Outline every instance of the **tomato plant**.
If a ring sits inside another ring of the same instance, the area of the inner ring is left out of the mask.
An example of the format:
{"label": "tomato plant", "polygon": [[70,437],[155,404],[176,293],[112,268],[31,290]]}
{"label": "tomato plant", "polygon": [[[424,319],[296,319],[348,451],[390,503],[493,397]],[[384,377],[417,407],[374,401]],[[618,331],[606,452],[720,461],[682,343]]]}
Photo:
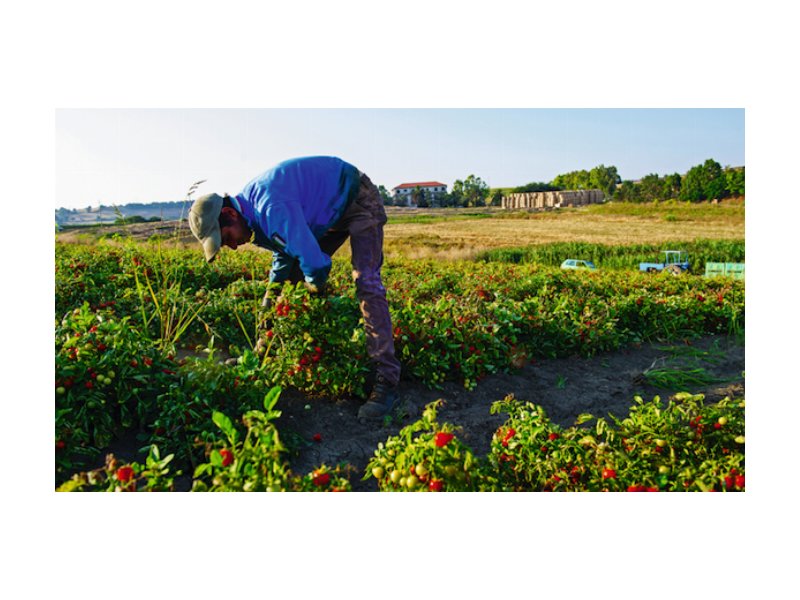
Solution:
{"label": "tomato plant", "polygon": [[350,487],[349,479],[342,475],[344,468],[331,469],[323,465],[306,476],[296,476],[289,470],[285,455],[285,449],[273,420],[281,415],[275,407],[282,390],[275,386],[264,397],[262,410],[250,410],[242,416],[242,428],[237,428],[235,422],[221,412],[213,412],[213,422],[224,436],[216,442],[207,444],[206,453],[208,460],[196,467],[194,474],[193,491],[348,491]]}
{"label": "tomato plant", "polygon": [[162,459],[158,447],[153,445],[150,449],[144,465],[135,462],[131,463],[121,463],[111,454],[107,455],[104,466],[100,468],[75,474],[56,489],[61,492],[88,491],[107,491],[124,492],[147,491],[151,492],[160,491],[174,491],[174,477],[180,475],[180,471],[173,474],[170,466],[173,456],[169,455]]}
{"label": "tomato plant", "polygon": [[[196,489],[348,489],[347,465],[324,466],[301,476],[288,472],[283,448],[268,409],[262,412],[264,395],[275,386],[296,389],[311,398],[364,395],[370,366],[362,317],[347,261],[335,260],[326,297],[311,297],[303,286],[282,285],[268,311],[260,308],[271,256],[264,252],[225,252],[209,266],[196,251],[116,240],[112,244],[56,246],[55,327],[55,441],[56,484],[85,490],[103,486],[148,488],[141,476],[148,467],[131,464],[76,474],[96,463],[111,442],[124,434],[136,434],[143,447],[158,447],[178,468],[194,471]],[[397,260],[385,266],[383,275],[403,377],[436,389],[451,380],[471,391],[487,375],[512,371],[540,357],[588,356],[648,341],[682,340],[711,333],[741,333],[744,323],[744,282],[733,280],[662,276],[607,270],[577,274],[537,264]],[[508,420],[494,433],[488,457],[478,457],[460,440],[456,427],[436,422],[437,404],[428,407],[421,418],[379,446],[365,474],[383,490],[594,490],[623,491],[744,490],[744,399],[731,399],[712,406],[689,394],[677,394],[666,403],[636,399],[626,419],[583,417],[570,428],[554,426],[539,407],[503,399],[492,410],[508,413]]]}
{"label": "tomato plant", "polygon": [[397,436],[390,437],[385,443],[379,443],[373,457],[368,463],[364,479],[375,478],[380,491],[475,491],[487,486],[490,479],[481,473],[481,464],[472,451],[457,438],[455,428],[448,424],[441,425],[436,421],[437,410],[441,405],[441,400],[426,406],[419,420],[403,428]]}

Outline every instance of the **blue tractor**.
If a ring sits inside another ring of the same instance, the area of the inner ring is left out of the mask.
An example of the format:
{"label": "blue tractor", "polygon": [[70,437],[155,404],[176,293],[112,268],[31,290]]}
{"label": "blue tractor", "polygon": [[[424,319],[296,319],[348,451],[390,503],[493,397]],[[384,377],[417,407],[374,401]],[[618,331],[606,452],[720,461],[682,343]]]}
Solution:
{"label": "blue tractor", "polygon": [[687,252],[680,250],[666,250],[661,253],[665,255],[663,262],[644,262],[639,264],[639,270],[645,272],[657,272],[666,271],[674,275],[679,275],[689,270],[689,261]]}

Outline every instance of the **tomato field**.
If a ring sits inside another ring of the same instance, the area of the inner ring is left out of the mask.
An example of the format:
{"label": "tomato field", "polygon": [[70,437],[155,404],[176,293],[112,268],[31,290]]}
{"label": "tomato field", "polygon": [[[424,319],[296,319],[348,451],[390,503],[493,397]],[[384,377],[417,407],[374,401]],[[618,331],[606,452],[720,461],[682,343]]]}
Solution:
{"label": "tomato field", "polygon": [[[500,393],[490,409],[499,424],[485,441],[489,452],[479,453],[461,438],[458,426],[439,419],[442,403],[407,399],[418,408],[401,421],[388,419],[367,465],[319,464],[300,473],[291,470],[289,458],[303,443],[281,425],[281,413],[286,395],[298,396],[311,413],[315,406],[364,396],[370,373],[363,328],[347,261],[335,259],[327,297],[313,298],[301,287],[284,286],[279,302],[265,312],[260,306],[272,255],[258,251],[224,252],[209,266],[198,251],[116,240],[89,245],[55,244],[55,485],[61,491],[173,491],[179,479],[192,491],[348,491],[366,482],[382,491],[744,491],[744,396],[711,401],[670,381],[668,371],[649,373],[671,388],[668,399],[629,397],[630,414],[618,416],[582,414],[570,425],[555,424],[539,405]],[[403,367],[403,380],[433,392],[456,384],[468,398],[488,377],[515,373],[542,360],[595,357],[656,341],[687,344],[704,335],[744,336],[744,282],[731,279],[642,273],[622,268],[589,272],[563,271],[541,262],[507,262],[486,257],[474,263],[403,259],[388,260],[383,272],[393,321],[396,350]],[[139,452],[133,460],[120,459],[108,451],[116,441],[133,435]],[[253,351],[260,334],[266,351]]]}

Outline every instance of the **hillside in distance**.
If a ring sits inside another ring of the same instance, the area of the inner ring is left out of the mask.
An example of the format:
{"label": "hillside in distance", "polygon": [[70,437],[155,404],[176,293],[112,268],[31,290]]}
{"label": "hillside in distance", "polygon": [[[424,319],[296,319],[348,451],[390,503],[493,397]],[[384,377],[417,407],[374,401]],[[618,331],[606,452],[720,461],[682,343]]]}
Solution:
{"label": "hillside in distance", "polygon": [[55,210],[55,221],[60,226],[100,224],[105,223],[114,223],[117,219],[138,216],[146,220],[159,219],[166,221],[172,221],[185,218],[189,208],[189,203],[184,200],[172,202],[134,203],[118,206],[109,206],[103,205],[78,209],[72,209],[60,208]]}

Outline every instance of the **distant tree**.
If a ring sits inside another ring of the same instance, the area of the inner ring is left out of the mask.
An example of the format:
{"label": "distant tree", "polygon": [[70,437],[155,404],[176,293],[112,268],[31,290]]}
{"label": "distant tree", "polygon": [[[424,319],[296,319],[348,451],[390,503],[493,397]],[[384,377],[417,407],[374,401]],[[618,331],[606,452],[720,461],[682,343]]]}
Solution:
{"label": "distant tree", "polygon": [[703,165],[703,169],[704,183],[703,187],[705,198],[709,200],[723,198],[727,196],[727,178],[720,164],[712,159],[707,159]]}
{"label": "distant tree", "polygon": [[387,206],[391,206],[394,204],[394,200],[387,190],[384,185],[379,185],[378,190],[384,205]]}
{"label": "distant tree", "polygon": [[504,190],[500,189],[494,189],[489,191],[488,204],[491,206],[502,206],[502,200],[504,196]]}
{"label": "distant tree", "polygon": [[583,170],[574,171],[564,174],[557,175],[551,183],[560,190],[577,190],[590,189],[590,175],[589,171]]}
{"label": "distant tree", "polygon": [[429,192],[429,203],[431,207],[435,207],[437,208],[446,206],[445,202],[446,200],[446,194],[443,192]]}
{"label": "distant tree", "polygon": [[438,200],[439,206],[444,207],[454,207],[460,205],[458,204],[459,200],[458,198],[452,191],[450,192],[439,195]]}
{"label": "distant tree", "polygon": [[620,183],[622,184],[615,190],[613,197],[616,200],[627,202],[638,202],[642,200],[639,194],[639,188],[630,180],[626,180]]}
{"label": "distant tree", "polygon": [[[611,197],[615,194],[617,187],[622,181],[615,166],[606,166],[602,164],[595,167],[590,171],[584,170],[579,170],[557,175],[553,180],[550,185],[557,190],[577,190],[598,189],[604,192],[607,197]],[[552,191],[550,190],[529,190],[532,191]]]}
{"label": "distant tree", "polygon": [[704,200],[703,185],[702,166],[698,165],[689,169],[682,181],[682,186],[679,198],[683,200],[694,201]]}
{"label": "distant tree", "polygon": [[570,189],[571,181],[571,174],[569,173],[567,174],[559,174],[552,180],[551,185],[558,190],[563,190]]}
{"label": "distant tree", "polygon": [[662,197],[665,199],[676,199],[679,197],[681,188],[681,176],[677,173],[670,175],[666,175],[663,179]]}
{"label": "distant tree", "polygon": [[662,193],[663,191],[663,183],[657,174],[649,174],[642,178],[638,185],[639,191],[639,197],[642,201],[649,202],[663,199]]}
{"label": "distant tree", "polygon": [[680,198],[684,200],[695,201],[707,200],[726,197],[727,191],[727,182],[726,177],[720,165],[712,159],[707,159],[702,165],[698,165],[690,169],[683,180]]}
{"label": "distant tree", "polygon": [[486,199],[489,193],[489,186],[479,177],[471,174],[463,181],[463,205],[470,207],[478,207],[486,205]]}
{"label": "distant tree", "polygon": [[522,186],[516,187],[511,190],[511,193],[531,193],[538,192],[557,191],[561,188],[549,183],[539,182],[532,182]]}
{"label": "distant tree", "polygon": [[464,182],[461,180],[456,180],[453,185],[449,200],[450,200],[449,206],[454,207],[459,207],[463,205],[464,199]]}
{"label": "distant tree", "polygon": [[736,197],[745,195],[745,167],[739,168],[728,168],[725,170],[726,184],[727,190],[730,196],[734,196]]}
{"label": "distant tree", "polygon": [[607,167],[602,164],[592,169],[589,173],[589,183],[588,187],[591,189],[599,189],[608,197],[612,196],[618,183],[620,183],[621,179],[615,166],[611,166]]}

